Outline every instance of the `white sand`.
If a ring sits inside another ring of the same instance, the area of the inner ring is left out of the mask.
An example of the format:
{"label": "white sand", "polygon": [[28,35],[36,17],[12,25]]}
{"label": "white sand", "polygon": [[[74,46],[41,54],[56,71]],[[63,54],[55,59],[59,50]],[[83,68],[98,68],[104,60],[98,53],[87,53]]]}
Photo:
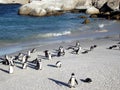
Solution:
{"label": "white sand", "polygon": [[[112,45],[117,43],[119,41],[115,41],[107,39],[100,39],[98,40],[84,40],[80,41],[82,48],[87,49],[92,45],[94,45],[95,44],[99,46],[92,51],[86,54],[83,54],[79,53],[79,55],[71,54],[70,51],[72,50],[66,50],[66,55],[62,57],[55,57],[50,60],[42,59],[43,65],[43,70],[36,70],[32,68],[28,67],[28,68],[23,70],[23,69],[19,68],[23,65],[19,64],[16,64],[15,68],[14,66],[14,73],[12,74],[8,74],[7,72],[9,67],[4,65],[0,64],[0,90],[120,90],[120,50],[116,49],[118,48],[112,50],[106,49],[108,47]],[[77,86],[75,89],[72,89],[67,86],[68,81],[70,77],[72,72],[74,72],[79,84]],[[41,50],[31,55],[32,58],[29,59],[29,61],[34,60],[32,59],[38,56],[36,55],[44,55],[43,51],[44,51],[46,47],[51,50],[52,54],[54,52],[54,48],[60,47],[59,46],[59,43],[54,45],[50,45],[42,48],[44,50]],[[62,62],[62,66],[63,67],[59,68],[54,67],[55,63],[60,60]],[[92,79],[92,82],[90,83],[86,83],[81,81],[81,79],[84,79],[88,77]],[[67,46],[71,44],[71,42],[66,42],[68,43],[61,43],[60,45],[62,45],[64,47],[69,47]]]}

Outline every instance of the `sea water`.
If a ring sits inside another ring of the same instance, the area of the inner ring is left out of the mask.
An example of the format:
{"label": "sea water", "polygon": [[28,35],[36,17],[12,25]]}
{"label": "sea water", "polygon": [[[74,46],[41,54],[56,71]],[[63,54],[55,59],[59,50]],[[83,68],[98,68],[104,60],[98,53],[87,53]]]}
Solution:
{"label": "sea water", "polygon": [[[0,6],[0,55],[2,55],[12,53],[20,50],[25,49],[31,46],[36,45],[43,45],[47,43],[64,41],[66,40],[70,40],[86,38],[94,38],[115,34],[119,34],[120,32],[120,22],[107,20],[103,19],[93,19],[89,18],[91,22],[90,24],[87,24],[85,25],[81,23],[86,19],[82,18],[77,18],[81,15],[85,15],[87,17],[90,15],[86,15],[83,13],[76,14],[72,13],[69,13],[69,12],[59,16],[52,16],[46,17],[48,16],[42,17],[35,17],[18,15],[18,9],[19,9],[21,5],[16,4],[14,5],[6,4],[8,5],[2,4]],[[115,27],[110,27],[112,25]]]}

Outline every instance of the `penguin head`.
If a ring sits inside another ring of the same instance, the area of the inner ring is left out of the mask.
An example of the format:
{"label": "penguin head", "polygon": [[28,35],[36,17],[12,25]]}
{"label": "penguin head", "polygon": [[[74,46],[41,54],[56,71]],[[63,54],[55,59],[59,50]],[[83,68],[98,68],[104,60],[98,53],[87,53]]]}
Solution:
{"label": "penguin head", "polygon": [[76,74],[72,73],[71,75],[74,76]]}

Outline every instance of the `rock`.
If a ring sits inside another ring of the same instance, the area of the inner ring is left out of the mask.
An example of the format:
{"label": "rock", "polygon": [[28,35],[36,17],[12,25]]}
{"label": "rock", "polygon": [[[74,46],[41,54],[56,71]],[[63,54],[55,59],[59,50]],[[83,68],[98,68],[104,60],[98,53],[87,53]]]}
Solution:
{"label": "rock", "polygon": [[92,14],[94,15],[90,15],[90,18],[97,18],[99,16]]}
{"label": "rock", "polygon": [[[59,15],[63,13],[65,11],[70,11],[75,9],[75,7],[80,5],[80,3],[83,3],[83,7],[85,5],[87,6],[91,4],[91,0],[40,0],[36,1],[34,0],[30,0],[30,3],[28,5],[24,6],[22,6],[19,10],[19,14],[25,15],[40,16],[42,15],[40,15],[41,11],[41,8],[43,13],[44,11],[44,14],[41,14],[46,16],[53,15]],[[46,15],[45,13],[46,10]]]}
{"label": "rock", "polygon": [[0,0],[0,3],[4,3],[2,4],[8,3],[4,0]]}
{"label": "rock", "polygon": [[80,15],[80,16],[77,17],[79,18],[86,18],[88,17],[84,15]]}
{"label": "rock", "polygon": [[80,10],[74,9],[70,11],[72,12],[70,13],[80,13]]}
{"label": "rock", "polygon": [[113,11],[120,10],[120,0],[93,0],[92,2],[93,6],[99,9],[100,9],[100,11],[104,12]]}
{"label": "rock", "polygon": [[15,3],[20,4],[25,4],[29,3],[29,0],[0,0],[0,3],[5,4],[17,4]]}
{"label": "rock", "polygon": [[90,23],[90,20],[89,19],[85,19],[83,23],[81,24],[86,24]]}
{"label": "rock", "polygon": [[105,3],[107,3],[108,0],[92,0],[92,5],[95,7],[99,9],[102,8]]}
{"label": "rock", "polygon": [[[66,11],[71,11],[73,13],[78,13],[82,11],[82,12],[86,11],[87,14],[93,15],[101,13],[109,12],[113,11],[118,10],[120,9],[120,0],[28,0],[31,2],[27,4],[22,6],[21,8],[20,6],[19,13],[20,14],[24,15],[39,16],[45,16],[56,15],[60,15]],[[92,15],[91,17],[93,17]]]}
{"label": "rock", "polygon": [[32,9],[29,14],[29,15],[34,16],[45,16],[47,12],[45,12],[47,11],[41,8],[36,8],[38,9]]}
{"label": "rock", "polygon": [[111,19],[120,20],[120,11],[114,11],[116,12],[111,12],[110,17],[111,15]]}
{"label": "rock", "polygon": [[61,0],[62,5],[62,9],[66,11],[73,10],[76,6],[76,5],[78,2],[78,0]]}
{"label": "rock", "polygon": [[120,0],[108,0],[107,5],[109,8],[115,11],[116,10],[120,10],[119,6],[120,8]]}
{"label": "rock", "polygon": [[31,9],[27,4],[22,6],[21,6],[18,11],[18,14],[25,15],[29,15],[30,11],[31,13]]}
{"label": "rock", "polygon": [[87,9],[86,12],[88,14],[99,14],[100,13],[98,9],[94,7],[91,7]]}

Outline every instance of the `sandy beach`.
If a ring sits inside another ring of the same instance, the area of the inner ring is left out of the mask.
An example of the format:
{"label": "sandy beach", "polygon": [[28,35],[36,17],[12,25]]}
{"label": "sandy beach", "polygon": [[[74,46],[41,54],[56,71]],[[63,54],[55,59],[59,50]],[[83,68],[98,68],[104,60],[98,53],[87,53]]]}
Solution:
{"label": "sandy beach", "polygon": [[[22,69],[22,64],[18,62],[20,61],[15,61],[14,72],[13,74],[8,74],[9,66],[1,64],[0,62],[0,90],[49,90],[120,90],[120,76],[120,52],[119,48],[110,49],[106,49],[110,46],[114,45],[119,42],[119,39],[114,37],[115,38],[109,38],[105,38],[97,39],[93,39],[79,40],[82,50],[85,49],[89,49],[91,45],[97,45],[97,47],[93,50],[85,54],[80,53],[83,52],[81,51],[80,50],[79,54],[72,54],[71,51],[73,50],[66,50],[66,48],[70,45],[75,45],[76,41],[72,41],[57,43],[44,46],[38,47],[36,52],[31,54],[31,56],[28,60],[28,61],[32,61],[36,58],[41,58],[43,63],[42,70],[36,70],[32,67],[28,66],[27,69]],[[56,55],[55,50],[59,48],[61,44],[65,49],[65,55],[60,57],[54,57],[50,60],[44,59],[44,50],[50,50],[53,55]],[[68,83],[69,78],[70,80],[71,73],[75,73],[76,78],[78,82],[78,85],[74,88],[69,88]],[[56,64],[57,60],[62,62],[62,67],[60,68],[56,68],[55,64]],[[87,78],[91,78],[92,82],[90,83],[82,82]],[[19,52],[26,53],[25,49],[24,51],[19,51]],[[18,53],[17,51],[17,54],[10,54],[10,56],[13,55],[17,55]]]}

